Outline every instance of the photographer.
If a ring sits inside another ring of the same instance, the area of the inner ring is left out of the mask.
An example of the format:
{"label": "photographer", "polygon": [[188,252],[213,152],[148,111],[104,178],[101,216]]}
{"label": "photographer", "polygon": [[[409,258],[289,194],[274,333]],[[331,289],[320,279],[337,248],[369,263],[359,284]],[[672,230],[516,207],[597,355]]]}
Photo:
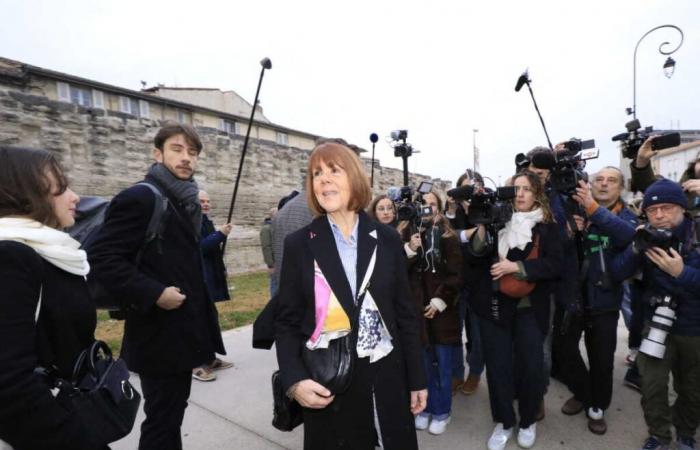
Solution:
{"label": "photographer", "polygon": [[458,290],[462,285],[462,257],[458,238],[446,219],[438,213],[442,210],[442,204],[436,192],[423,193],[423,204],[431,208],[432,214],[421,217],[417,232],[413,233],[411,221],[405,221],[398,225],[408,259],[408,272],[409,282],[415,303],[419,312],[425,365],[428,376],[428,406],[415,420],[416,429],[421,430],[427,429],[432,435],[438,435],[444,432],[450,420],[452,399],[451,384],[454,347],[461,345],[461,329],[457,307]]}
{"label": "photographer", "polygon": [[[656,154],[652,147],[653,141],[659,136],[652,136],[646,140],[640,148],[635,159],[630,164],[632,190],[645,192],[646,188],[657,180],[651,164],[651,160]],[[688,166],[681,176],[680,183],[685,193],[687,204],[687,210],[693,216],[697,215],[700,211],[700,152],[695,159],[688,164]]]}
{"label": "photographer", "polygon": [[[467,342],[463,349],[462,345],[455,347],[453,358],[453,368],[452,389],[454,394],[458,389],[467,396],[475,393],[479,385],[484,366],[483,355],[480,339],[479,317],[475,314],[469,303],[470,291],[473,284],[473,278],[475,271],[473,270],[474,258],[468,251],[468,245],[469,238],[476,228],[468,219],[469,202],[465,200],[456,200],[448,195],[445,215],[462,242],[463,270],[464,285],[460,288],[458,307],[460,316],[460,322],[466,331]],[[483,178],[478,172],[468,169],[457,180],[456,187],[472,186],[481,190],[484,186]],[[466,351],[469,373],[465,380],[464,351]]]}
{"label": "photographer", "polygon": [[[636,360],[642,376],[642,407],[650,435],[642,449],[667,449],[672,438],[671,425],[675,425],[677,437],[677,448],[684,450],[695,449],[694,436],[700,420],[700,315],[700,254],[695,247],[697,243],[696,225],[686,213],[687,200],[680,185],[668,180],[659,180],[646,189],[642,207],[648,218],[650,227],[637,231],[634,242],[612,261],[611,270],[620,279],[632,276],[639,267],[643,270],[642,300],[657,312],[656,305],[668,296],[671,300],[671,310],[675,312],[675,320],[671,319],[667,336],[655,319],[644,332],[645,341]],[[658,347],[663,353],[657,352],[654,357],[645,354],[644,344],[652,337],[658,340],[659,335],[665,336],[665,353],[663,343]],[[668,405],[669,372],[673,372],[674,388],[678,396],[673,406]],[[659,244],[649,244],[650,240]]]}
{"label": "photographer", "polygon": [[[560,276],[562,249],[557,229],[544,189],[537,175],[529,171],[523,171],[513,177],[513,184],[516,190],[514,205],[516,211],[502,229],[496,234],[493,227],[479,226],[471,241],[472,252],[477,256],[492,255],[497,250],[498,262],[485,260],[476,279],[478,284],[474,286],[472,304],[480,318],[482,344],[486,363],[489,394],[493,420],[497,425],[488,441],[488,450],[503,450],[512,435],[516,420],[513,402],[517,397],[520,419],[519,423],[518,444],[525,449],[533,446],[536,438],[536,418],[544,393],[544,363],[543,344],[550,328],[550,298],[553,292],[553,281]],[[499,241],[496,247],[493,241],[495,237]]]}
{"label": "photographer", "polygon": [[[637,223],[637,218],[620,199],[624,184],[623,174],[616,167],[605,167],[593,176],[590,189],[584,181],[580,181],[573,199],[585,209],[587,219],[574,214],[577,226],[584,234],[584,257],[581,269],[583,302],[576,314],[566,314],[567,325],[561,326],[563,315],[555,315],[556,327],[561,333],[556,357],[568,388],[575,395],[566,401],[561,410],[566,415],[576,415],[586,408],[589,430],[596,434],[603,434],[608,430],[603,414],[610,404],[612,392],[614,356],[617,339],[617,326],[622,298],[622,279],[614,278],[608,269],[612,257],[623,250],[632,241]],[[589,364],[587,368],[580,351],[579,343],[584,332]]]}

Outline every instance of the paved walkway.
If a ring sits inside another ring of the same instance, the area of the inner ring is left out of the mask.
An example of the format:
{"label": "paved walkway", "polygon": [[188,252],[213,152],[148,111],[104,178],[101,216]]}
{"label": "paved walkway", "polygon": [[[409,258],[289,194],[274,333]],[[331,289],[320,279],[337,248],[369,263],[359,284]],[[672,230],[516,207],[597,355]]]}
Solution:
{"label": "paved walkway", "polygon": [[[280,432],[271,426],[272,399],[270,385],[270,376],[277,366],[274,351],[253,350],[251,344],[252,326],[247,326],[224,333],[224,342],[235,367],[218,373],[218,380],[207,383],[193,381],[192,391],[182,430],[184,448],[189,450],[210,449],[303,449],[302,426],[290,433]],[[586,419],[583,414],[573,417],[563,415],[559,409],[569,395],[565,387],[554,380],[546,398],[546,419],[538,425],[538,436],[535,448],[543,450],[555,449],[578,450],[606,449],[613,450],[637,449],[647,434],[639,403],[639,394],[621,384],[625,369],[623,360],[627,350],[625,325],[620,321],[618,344],[616,356],[614,393],[612,404],[606,416],[610,430],[602,437],[588,432]],[[454,398],[452,421],[444,435],[432,436],[424,432],[418,432],[420,449],[485,449],[487,439],[493,427],[490,416],[487,388],[485,382],[473,396],[458,394]],[[131,434],[111,447],[116,450],[132,450],[137,448],[140,424],[144,417],[142,412]],[[513,439],[506,448],[513,450],[519,448]]]}

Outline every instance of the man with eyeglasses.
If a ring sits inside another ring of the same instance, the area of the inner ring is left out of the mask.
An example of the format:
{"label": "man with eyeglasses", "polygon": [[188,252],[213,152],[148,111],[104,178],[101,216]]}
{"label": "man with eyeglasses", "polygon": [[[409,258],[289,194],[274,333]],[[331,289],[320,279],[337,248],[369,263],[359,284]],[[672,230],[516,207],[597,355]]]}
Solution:
{"label": "man with eyeglasses", "polygon": [[[642,396],[641,402],[649,435],[643,446],[642,450],[667,450],[672,439],[671,425],[675,426],[677,439],[676,448],[680,450],[697,449],[694,438],[700,419],[700,253],[697,247],[697,224],[687,213],[687,200],[680,185],[664,178],[654,183],[646,189],[642,206],[651,227],[670,231],[678,244],[673,246],[667,251],[659,247],[641,250],[636,243],[632,243],[612,261],[611,270],[619,278],[627,278],[641,268],[643,273],[642,286],[642,300],[646,306],[646,319],[650,318],[654,312],[660,298],[670,297],[676,318],[668,328],[663,355],[651,356],[640,351],[636,361],[642,376],[641,388]],[[674,389],[678,395],[674,403],[670,407],[668,393],[669,373],[673,374]],[[648,324],[644,333],[645,338],[651,337]]]}
{"label": "man with eyeglasses", "polygon": [[[623,174],[616,167],[605,167],[592,176],[590,189],[586,182],[580,181],[574,198],[586,211],[586,219],[578,215],[573,216],[579,230],[583,232],[583,246],[584,256],[580,267],[582,301],[575,313],[569,312],[568,327],[560,326],[564,316],[558,314],[555,318],[555,329],[562,330],[555,357],[559,362],[561,373],[573,396],[566,401],[561,409],[564,414],[575,415],[585,410],[590,431],[596,434],[605,434],[608,428],[603,414],[610,405],[612,396],[614,360],[620,307],[623,299],[622,279],[614,277],[608,268],[611,258],[623,251],[632,240],[637,224],[637,217],[621,200],[624,183]],[[581,354],[579,343],[584,334],[588,360],[588,368]]]}

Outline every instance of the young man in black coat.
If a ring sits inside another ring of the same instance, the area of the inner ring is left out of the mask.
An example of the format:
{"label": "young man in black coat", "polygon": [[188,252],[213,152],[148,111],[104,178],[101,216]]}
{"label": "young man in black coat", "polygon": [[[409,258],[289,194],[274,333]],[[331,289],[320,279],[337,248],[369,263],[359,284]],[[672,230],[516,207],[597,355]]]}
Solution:
{"label": "young man in black coat", "polygon": [[198,188],[193,176],[202,145],[194,128],[188,125],[169,124],[160,129],[154,140],[153,154],[155,162],[144,179],[167,197],[168,206],[163,219],[160,236],[143,249],[138,264],[136,255],[141,249],[156,200],[155,194],[148,186],[136,185],[121,192],[112,200],[103,225],[90,249],[89,260],[94,275],[104,286],[122,299],[128,307],[121,355],[131,370],[140,374],[146,418],[141,427],[140,449],[182,449],[180,430],[190,391],[192,369],[213,360],[215,352],[225,354],[213,302],[209,298],[204,281],[200,245],[202,214],[198,198]]}

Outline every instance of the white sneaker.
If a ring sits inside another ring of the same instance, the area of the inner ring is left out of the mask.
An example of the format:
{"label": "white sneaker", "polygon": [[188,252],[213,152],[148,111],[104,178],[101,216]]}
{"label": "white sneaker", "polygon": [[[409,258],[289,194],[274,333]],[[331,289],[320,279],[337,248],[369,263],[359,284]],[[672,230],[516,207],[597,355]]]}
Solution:
{"label": "white sneaker", "polygon": [[418,430],[424,430],[428,428],[430,417],[430,415],[424,415],[420,414],[415,417],[415,428]]}
{"label": "white sneaker", "polygon": [[518,444],[521,448],[529,449],[534,445],[536,437],[536,422],[527,428],[523,428],[519,429],[517,440]]}
{"label": "white sneaker", "polygon": [[508,429],[504,429],[502,423],[497,423],[488,441],[487,445],[489,450],[503,450],[505,447],[508,441],[512,436],[512,428]]}
{"label": "white sneaker", "polygon": [[595,420],[599,420],[603,419],[604,415],[603,410],[596,408],[591,407],[587,409],[587,414],[589,418]]}
{"label": "white sneaker", "polygon": [[443,420],[437,420],[433,419],[430,424],[428,431],[431,434],[435,435],[439,435],[443,433],[446,429],[452,417],[448,417]]}

